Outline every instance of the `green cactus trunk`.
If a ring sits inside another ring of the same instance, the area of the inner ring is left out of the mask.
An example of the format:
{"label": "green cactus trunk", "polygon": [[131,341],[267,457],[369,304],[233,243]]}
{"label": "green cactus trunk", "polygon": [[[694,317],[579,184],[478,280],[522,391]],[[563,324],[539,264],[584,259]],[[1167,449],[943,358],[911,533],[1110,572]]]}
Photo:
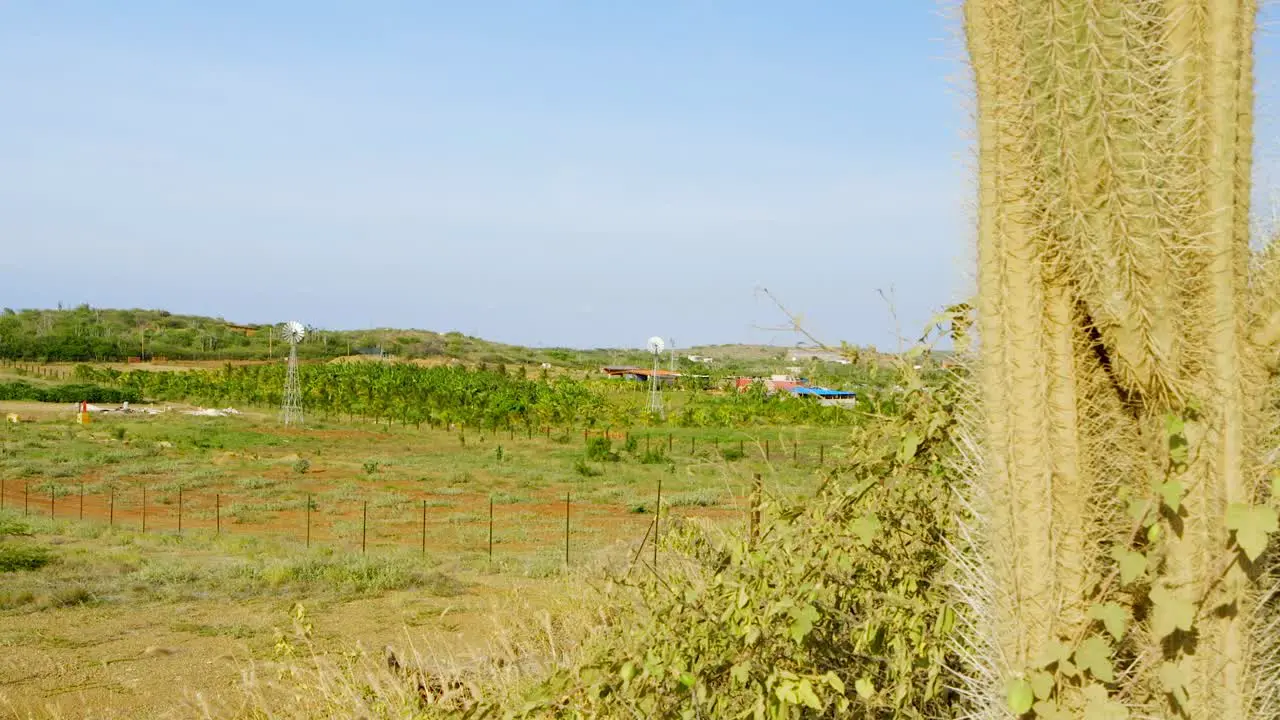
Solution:
{"label": "green cactus trunk", "polygon": [[1248,224],[1252,110],[1252,36],[1257,8],[1246,0],[967,0],[965,25],[978,99],[979,193],[979,458],[972,488],[981,558],[973,569],[972,601],[982,620],[976,641],[989,661],[974,686],[992,716],[1008,715],[1007,704],[1036,716],[1134,710],[1161,716],[1244,720],[1266,707],[1262,676],[1270,665],[1252,641],[1260,607],[1260,559],[1232,531],[1271,533],[1275,513],[1256,505],[1263,491],[1265,373],[1259,344],[1280,337],[1277,298],[1251,296]]}

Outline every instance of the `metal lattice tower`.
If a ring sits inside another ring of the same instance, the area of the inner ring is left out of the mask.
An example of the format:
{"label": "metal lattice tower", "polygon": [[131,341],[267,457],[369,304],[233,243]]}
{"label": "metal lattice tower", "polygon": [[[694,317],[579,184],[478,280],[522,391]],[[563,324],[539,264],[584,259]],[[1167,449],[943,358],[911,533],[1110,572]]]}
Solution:
{"label": "metal lattice tower", "polygon": [[303,326],[295,321],[291,321],[285,325],[282,333],[283,337],[290,345],[283,399],[281,418],[284,425],[301,425],[304,421],[298,372],[297,346],[305,334]]}
{"label": "metal lattice tower", "polygon": [[661,365],[661,356],[664,344],[662,338],[654,337],[648,340],[648,348],[653,356],[653,365],[650,377],[650,393],[648,407],[648,411],[661,417],[664,416],[663,404],[658,373]]}

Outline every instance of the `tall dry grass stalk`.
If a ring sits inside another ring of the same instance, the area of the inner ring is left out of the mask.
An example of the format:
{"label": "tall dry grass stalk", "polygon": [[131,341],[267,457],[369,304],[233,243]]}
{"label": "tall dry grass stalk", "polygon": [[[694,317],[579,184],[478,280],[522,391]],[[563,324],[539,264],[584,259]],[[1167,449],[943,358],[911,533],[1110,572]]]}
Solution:
{"label": "tall dry grass stalk", "polygon": [[[967,0],[963,18],[977,93],[979,171],[978,324],[980,339],[972,501],[979,522],[971,529],[982,550],[966,592],[980,617],[973,688],[984,716],[1007,716],[1034,684],[1034,716],[1099,710],[1222,720],[1277,716],[1264,678],[1270,663],[1252,631],[1266,622],[1263,563],[1237,551],[1228,511],[1262,501],[1269,439],[1266,365],[1280,336],[1273,262],[1264,263],[1251,285],[1248,227],[1252,134],[1252,50],[1256,8],[1250,0]],[[1093,635],[1102,638],[1111,670],[1089,671],[1073,656]],[[1140,580],[1118,581],[1123,553],[1141,553],[1148,561]],[[1102,634],[1099,619],[1118,612],[1132,631]],[[1045,662],[1046,649],[1066,663]],[[1188,602],[1194,622],[1183,622]]]}

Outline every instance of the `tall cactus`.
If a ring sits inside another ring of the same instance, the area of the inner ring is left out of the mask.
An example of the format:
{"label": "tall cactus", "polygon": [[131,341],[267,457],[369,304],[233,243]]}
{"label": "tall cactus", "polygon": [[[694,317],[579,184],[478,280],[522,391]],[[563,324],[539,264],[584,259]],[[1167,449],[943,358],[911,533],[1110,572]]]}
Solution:
{"label": "tall cactus", "polygon": [[1280,335],[1280,298],[1251,290],[1248,210],[1252,129],[1252,39],[1256,10],[1251,0],[966,0],[965,27],[978,97],[979,195],[979,450],[973,478],[974,538],[981,549],[967,588],[976,611],[980,674],[972,685],[986,716],[1123,717],[1130,710],[1146,715],[1234,720],[1277,716],[1264,675],[1271,666],[1253,632],[1268,612],[1261,555],[1277,518],[1263,500],[1266,393],[1267,346]]}

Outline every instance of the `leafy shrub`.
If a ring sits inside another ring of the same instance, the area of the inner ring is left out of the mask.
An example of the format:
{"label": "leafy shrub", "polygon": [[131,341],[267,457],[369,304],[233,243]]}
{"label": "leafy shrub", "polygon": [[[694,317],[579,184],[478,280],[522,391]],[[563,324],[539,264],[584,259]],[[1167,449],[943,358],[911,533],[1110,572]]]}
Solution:
{"label": "leafy shrub", "polygon": [[32,534],[30,526],[25,522],[15,516],[6,513],[0,515],[0,540],[7,536],[27,536]]}
{"label": "leafy shrub", "polygon": [[588,439],[586,447],[586,459],[591,461],[602,462],[616,462],[620,460],[620,456],[615,452],[612,451],[612,441],[606,437],[592,437]]}
{"label": "leafy shrub", "polygon": [[309,460],[305,458],[301,458],[292,464],[293,471],[297,474],[304,474],[308,472],[311,466],[311,464]]}
{"label": "leafy shrub", "polygon": [[0,542],[0,572],[8,572],[27,571],[39,569],[52,561],[52,555],[46,547],[22,542]]}
{"label": "leafy shrub", "polygon": [[657,574],[649,572],[620,577],[606,587],[606,605],[616,609],[580,650],[581,662],[558,671],[524,696],[526,717],[560,716],[568,708],[574,717],[931,718],[961,718],[967,709],[952,687],[953,672],[970,672],[957,654],[957,611],[949,604],[950,550],[961,541],[955,533],[956,504],[943,472],[952,462],[952,392],[942,389],[910,397],[903,417],[854,428],[848,464],[838,469],[819,494],[765,516],[761,534],[768,542],[707,532],[699,525],[673,518],[662,540],[668,557]]}
{"label": "leafy shrub", "polygon": [[732,462],[740,460],[745,457],[745,452],[736,447],[727,447],[721,449],[720,455],[725,461]]}
{"label": "leafy shrub", "polygon": [[603,471],[591,465],[581,458],[574,460],[573,468],[576,474],[586,478],[597,477],[603,475]]}
{"label": "leafy shrub", "polygon": [[108,388],[90,384],[75,384],[44,386],[36,386],[23,382],[0,383],[0,400],[17,401],[30,401],[68,403],[88,402],[93,403],[141,402],[141,394],[135,390],[129,389]]}
{"label": "leafy shrub", "polygon": [[126,428],[122,426],[116,426],[111,429],[111,436],[115,439],[119,441],[123,441],[127,433]]}
{"label": "leafy shrub", "polygon": [[636,437],[628,434],[624,443],[623,450],[629,454],[635,454],[638,448],[638,441]]}
{"label": "leafy shrub", "polygon": [[662,464],[667,462],[667,457],[662,449],[652,449],[646,451],[638,458],[640,463],[648,465],[653,464]]}
{"label": "leafy shrub", "polygon": [[362,466],[366,475],[372,475],[378,472],[380,467],[380,463],[376,461],[365,461]]}

